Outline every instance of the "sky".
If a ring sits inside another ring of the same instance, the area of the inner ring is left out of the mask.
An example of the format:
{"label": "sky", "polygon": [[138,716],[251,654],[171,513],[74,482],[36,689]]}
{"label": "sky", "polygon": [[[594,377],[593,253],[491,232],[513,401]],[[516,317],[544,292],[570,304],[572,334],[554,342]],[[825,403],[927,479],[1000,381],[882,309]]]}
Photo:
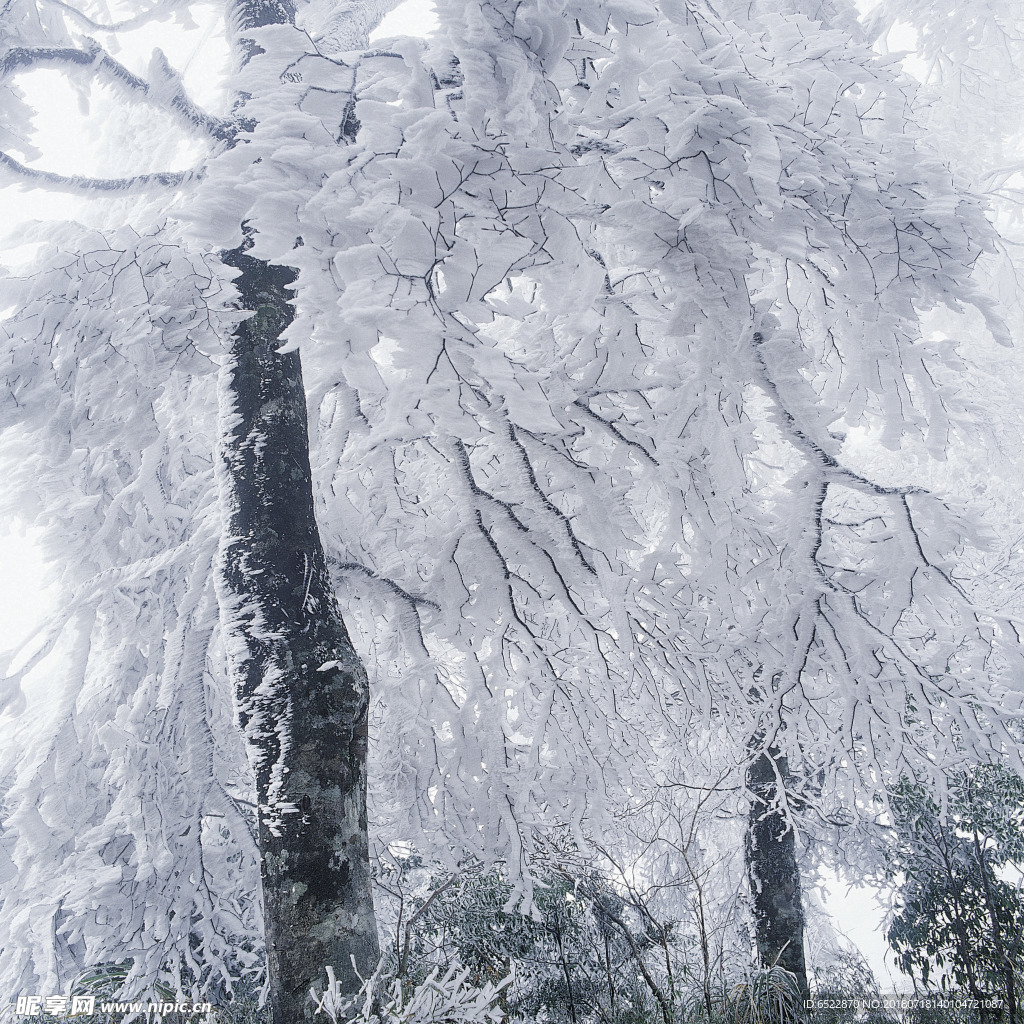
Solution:
{"label": "sky", "polygon": [[0,651],[14,649],[41,623],[52,606],[52,593],[41,582],[45,570],[33,534],[18,523],[8,523],[9,532],[0,533],[0,647]]}
{"label": "sky", "polygon": [[[96,127],[112,114],[101,99],[88,103],[58,71],[36,71],[20,80],[28,100],[38,111],[35,142],[43,154],[35,165],[60,173],[82,173],[101,176],[122,174],[124,152],[102,152],[93,141],[104,134]],[[116,58],[143,75],[153,48],[158,44],[182,73],[190,93],[203,106],[213,111],[225,109],[224,70],[228,54],[220,29],[221,12],[213,7],[197,7],[197,28],[192,32],[170,31],[165,23],[134,34],[132,47],[119,50]],[[42,585],[43,569],[32,532],[14,518],[0,525],[0,651],[12,648],[30,634],[52,607],[54,596]],[[892,962],[880,933],[884,913],[871,889],[853,888],[839,875],[827,882],[826,905],[838,926],[863,952],[884,990],[906,988],[906,981],[888,966]],[[102,219],[102,207],[74,197],[10,186],[0,189],[0,223],[8,226],[0,238],[0,255],[9,263],[19,255],[19,225],[30,219]],[[406,0],[386,17],[373,35],[374,40],[394,35],[425,35],[437,24],[429,0]],[[189,165],[188,148],[171,140],[150,158],[164,160],[163,166],[140,167],[136,170],[162,170]]]}

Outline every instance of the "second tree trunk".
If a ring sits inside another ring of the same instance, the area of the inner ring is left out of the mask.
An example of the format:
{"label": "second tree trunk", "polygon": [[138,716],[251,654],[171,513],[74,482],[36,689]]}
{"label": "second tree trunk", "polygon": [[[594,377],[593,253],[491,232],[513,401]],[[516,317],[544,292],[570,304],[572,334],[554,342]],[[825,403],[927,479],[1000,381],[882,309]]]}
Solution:
{"label": "second tree trunk", "polygon": [[780,804],[789,774],[787,759],[773,747],[757,756],[747,770],[747,787],[751,795],[745,853],[747,871],[749,880],[759,962],[762,968],[781,967],[795,976],[804,1000],[809,995],[804,950],[804,921],[799,870],[796,857],[795,832]]}

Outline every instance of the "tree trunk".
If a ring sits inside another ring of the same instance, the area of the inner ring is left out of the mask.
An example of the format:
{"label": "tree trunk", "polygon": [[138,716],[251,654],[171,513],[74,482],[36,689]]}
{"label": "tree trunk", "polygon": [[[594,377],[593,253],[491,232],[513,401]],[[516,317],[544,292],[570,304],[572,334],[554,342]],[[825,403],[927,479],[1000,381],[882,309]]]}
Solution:
{"label": "tree trunk", "polygon": [[773,748],[759,754],[747,770],[746,782],[751,798],[745,847],[745,858],[750,885],[759,961],[763,969],[778,966],[796,976],[803,1000],[809,996],[804,949],[804,921],[799,870],[796,859],[795,832],[783,811],[778,806],[780,780],[783,788],[789,777],[787,759]]}
{"label": "tree trunk", "polygon": [[[222,481],[229,511],[221,564],[221,597],[239,714],[256,782],[269,998],[274,1024],[292,1024],[310,1015],[309,987],[322,988],[331,965],[344,995],[354,994],[378,963],[379,948],[370,881],[366,800],[367,780],[368,681],[337,608],[314,514],[305,395],[298,353],[278,353],[282,333],[293,319],[289,290],[295,272],[249,256],[253,232],[247,227],[243,244],[222,259],[237,270],[241,307],[255,314],[237,327],[221,385]],[[262,51],[246,31],[294,21],[293,0],[227,0],[241,67]]]}
{"label": "tree trunk", "polygon": [[242,273],[236,280],[243,308],[256,311],[236,331],[221,386],[223,452],[222,469],[230,513],[222,553],[222,596],[239,713],[256,779],[267,958],[273,1024],[290,1024],[305,1017],[309,986],[323,982],[325,965],[333,966],[345,992],[352,993],[375,966],[379,952],[370,885],[366,800],[368,681],[336,606],[314,514],[305,397],[298,354],[277,352],[281,333],[293,317],[287,290],[294,272],[248,256],[248,242],[223,258]]}

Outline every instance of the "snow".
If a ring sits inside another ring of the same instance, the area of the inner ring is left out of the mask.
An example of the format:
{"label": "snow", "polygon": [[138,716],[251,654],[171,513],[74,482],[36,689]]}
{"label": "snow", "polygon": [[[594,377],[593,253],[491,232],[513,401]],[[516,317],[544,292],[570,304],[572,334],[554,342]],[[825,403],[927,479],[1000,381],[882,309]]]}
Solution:
{"label": "snow", "polygon": [[[995,241],[979,202],[954,188],[943,164],[916,139],[892,65],[782,13],[747,31],[710,15],[698,31],[679,5],[616,2],[576,13],[600,35],[589,39],[539,4],[510,27],[490,9],[444,0],[435,12],[405,3],[385,18],[376,36],[448,23],[447,34],[351,62],[330,101],[309,99],[338,66],[287,25],[262,32],[268,56],[246,70],[259,123],[240,145],[218,154],[180,212],[188,237],[151,202],[134,232],[64,232],[40,278],[14,283],[10,385],[45,454],[11,474],[37,500],[64,569],[69,680],[53,702],[75,781],[96,789],[80,823],[91,830],[74,863],[106,893],[122,884],[169,907],[204,894],[171,892],[171,864],[214,855],[224,886],[252,876],[252,847],[176,830],[209,807],[227,815],[247,785],[220,669],[231,623],[216,617],[206,584],[223,520],[212,483],[214,370],[233,322],[229,276],[210,253],[235,242],[243,219],[255,226],[259,254],[299,268],[297,318],[286,339],[303,353],[321,527],[354,639],[377,680],[372,714],[379,841],[417,841],[448,856],[453,843],[524,868],[516,895],[529,896],[528,855],[551,816],[574,832],[609,826],[618,804],[665,783],[664,763],[722,768],[741,789],[744,744],[768,726],[805,770],[841,765],[814,799],[862,813],[908,763],[939,778],[939,759],[984,752],[1005,722],[975,717],[973,707],[1019,709],[1006,616],[961,584],[983,547],[940,473],[934,495],[921,491],[919,467],[946,458],[977,416],[963,393],[962,355],[921,319],[928,307],[972,305],[995,337],[1000,326],[967,273]],[[55,127],[78,97],[46,71],[26,77],[29,99],[43,109],[43,167],[119,174],[127,139],[142,153],[128,172],[192,165],[210,146],[161,116],[115,118],[106,149]],[[63,856],[72,829],[47,839],[33,814],[59,819],[46,750],[16,778],[22,866],[38,848]],[[212,13],[199,7],[200,30],[160,42],[211,111],[226,110],[215,66],[224,54]],[[158,946],[175,940],[116,901],[103,912]],[[98,853],[124,828],[145,837],[131,862],[108,865]],[[457,54],[463,88],[439,92],[424,63]],[[111,939],[81,881],[73,894],[99,953]],[[345,138],[345,104],[356,96],[360,132]],[[202,909],[230,930],[238,917],[221,903]],[[135,68],[154,36],[118,56]],[[45,895],[57,880],[40,867],[31,883]],[[205,936],[224,971],[223,932]],[[156,971],[159,958],[147,945],[138,970]],[[86,708],[106,722],[94,735],[84,727]],[[68,212],[47,192],[42,209]]]}

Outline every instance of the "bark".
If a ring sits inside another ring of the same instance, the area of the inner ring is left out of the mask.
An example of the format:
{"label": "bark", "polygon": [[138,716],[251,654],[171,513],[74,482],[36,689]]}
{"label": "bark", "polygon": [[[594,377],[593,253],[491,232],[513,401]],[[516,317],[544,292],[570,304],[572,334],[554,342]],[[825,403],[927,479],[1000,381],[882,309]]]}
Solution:
{"label": "bark", "polygon": [[[314,513],[305,395],[298,353],[279,353],[281,334],[293,319],[289,288],[295,272],[251,257],[252,231],[247,228],[245,242],[222,259],[237,269],[241,308],[255,313],[237,328],[222,381],[222,475],[229,513],[219,578],[238,709],[256,782],[269,998],[274,1024],[292,1024],[310,1015],[309,988],[324,986],[326,965],[333,967],[343,994],[354,994],[376,966],[379,950],[370,881],[366,800],[367,778],[368,680],[337,608]],[[261,51],[246,30],[294,21],[292,0],[227,0],[241,67]]]}
{"label": "bark", "polygon": [[757,757],[747,770],[747,787],[751,795],[745,856],[750,887],[759,961],[763,968],[778,966],[795,975],[804,1000],[809,996],[804,949],[804,915],[802,906],[800,876],[796,858],[795,833],[791,823],[779,805],[780,783],[784,786],[789,776],[787,759],[772,748]]}
{"label": "bark", "polygon": [[277,352],[281,333],[293,317],[287,289],[294,272],[250,257],[244,245],[223,258],[242,273],[236,280],[243,308],[256,313],[237,328],[222,385],[224,479],[229,499],[228,537],[222,549],[221,578],[240,721],[245,730],[256,780],[267,957],[273,1024],[290,1024],[306,1016],[309,986],[323,982],[325,965],[333,966],[345,992],[358,991],[360,974],[369,975],[380,956],[370,886],[366,801],[368,681],[339,614],[314,516],[305,397],[298,354]]}

